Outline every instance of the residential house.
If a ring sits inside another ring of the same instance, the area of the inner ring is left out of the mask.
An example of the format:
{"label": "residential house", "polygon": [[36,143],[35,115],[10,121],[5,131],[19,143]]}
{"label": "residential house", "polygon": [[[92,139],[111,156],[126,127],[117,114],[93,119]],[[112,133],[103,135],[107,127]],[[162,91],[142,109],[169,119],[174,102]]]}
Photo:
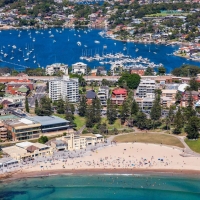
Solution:
{"label": "residential house", "polygon": [[51,65],[47,65],[46,68],[46,73],[47,75],[51,75],[55,74],[60,71],[61,72],[65,75],[68,75],[68,65],[60,63],[55,63]]}
{"label": "residential house", "polygon": [[130,71],[131,74],[138,74],[140,76],[144,76],[145,73],[145,69],[141,68],[131,68]]}
{"label": "residential house", "polygon": [[94,90],[90,90],[86,91],[86,94],[87,104],[90,105],[92,104],[92,100],[96,98],[97,96]]}
{"label": "residential house", "polygon": [[86,74],[87,74],[87,65],[81,62],[76,62],[78,63],[72,64],[72,73],[81,75]]}
{"label": "residential house", "polygon": [[116,104],[117,105],[122,105],[124,101],[124,99],[125,101],[128,95],[128,91],[125,89],[121,88],[117,88],[112,91],[111,99],[112,103]]}

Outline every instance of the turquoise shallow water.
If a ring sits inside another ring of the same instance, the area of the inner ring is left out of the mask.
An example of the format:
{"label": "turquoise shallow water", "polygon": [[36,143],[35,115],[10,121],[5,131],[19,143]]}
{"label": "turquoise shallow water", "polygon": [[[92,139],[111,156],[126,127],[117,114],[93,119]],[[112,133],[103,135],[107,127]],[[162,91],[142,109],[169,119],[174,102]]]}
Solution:
{"label": "turquoise shallow water", "polygon": [[200,178],[193,178],[171,177],[150,176],[144,175],[140,176],[136,175],[90,175],[92,176],[84,175],[69,175],[63,176],[55,176],[43,178],[26,179],[14,181],[9,183],[0,183],[0,199],[11,200],[9,199],[18,200],[39,200],[46,199],[50,200],[57,199],[71,199],[75,200],[82,199],[119,199],[130,200],[134,199],[141,200],[200,200]]}

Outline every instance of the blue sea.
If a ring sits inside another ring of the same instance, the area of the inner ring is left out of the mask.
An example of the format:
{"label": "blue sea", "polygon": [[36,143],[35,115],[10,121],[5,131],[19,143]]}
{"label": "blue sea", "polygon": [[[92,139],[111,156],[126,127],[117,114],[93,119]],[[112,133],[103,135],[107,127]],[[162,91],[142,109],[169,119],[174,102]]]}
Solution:
{"label": "blue sea", "polygon": [[0,199],[7,200],[41,200],[45,199],[51,200],[60,199],[58,200],[67,199],[71,199],[75,200],[84,199],[111,199],[134,200],[200,200],[200,178],[187,178],[171,176],[160,176],[138,175],[131,175],[105,174],[103,175],[64,175],[41,178],[33,178],[17,180],[12,182],[6,183],[5,182],[0,184]]}
{"label": "blue sea", "polygon": [[[170,72],[173,68],[178,67],[185,63],[200,66],[200,62],[191,61],[184,58],[174,56],[172,53],[180,47],[178,46],[170,46],[151,44],[145,44],[117,41],[107,38],[103,38],[98,33],[102,30],[96,29],[69,29],[51,28],[53,29],[37,30],[5,30],[0,32],[0,58],[4,62],[0,62],[0,66],[8,66],[19,71],[23,70],[27,67],[35,68],[38,67],[46,67],[46,65],[58,62],[67,64],[70,66],[74,63],[79,62],[82,55],[94,56],[95,54],[120,53],[126,54],[132,56],[133,58],[141,56],[148,59],[156,64],[162,64],[167,68],[167,72]],[[88,64],[92,69],[101,65],[98,61],[86,62],[88,61],[82,61]],[[108,70],[111,65],[105,65]],[[81,42],[80,47],[76,42]],[[98,44],[94,42],[98,40]]]}

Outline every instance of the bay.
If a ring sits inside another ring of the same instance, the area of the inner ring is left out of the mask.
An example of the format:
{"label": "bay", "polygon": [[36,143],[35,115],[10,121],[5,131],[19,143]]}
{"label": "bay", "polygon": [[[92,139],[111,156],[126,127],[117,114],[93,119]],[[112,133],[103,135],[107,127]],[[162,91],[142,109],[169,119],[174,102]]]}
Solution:
{"label": "bay", "polygon": [[122,199],[127,200],[131,199],[146,200],[189,200],[198,200],[200,196],[200,178],[191,178],[181,177],[140,175],[116,174],[97,174],[95,175],[61,175],[42,178],[33,178],[17,180],[7,183],[1,183],[0,188],[0,199],[9,200],[24,200],[33,199],[37,200],[46,199],[52,200],[53,199],[72,199],[76,200],[81,199]]}
{"label": "bay", "polygon": [[[72,29],[50,28],[52,29],[36,30],[33,29],[29,30],[5,30],[0,32],[0,44],[1,52],[0,57],[4,62],[0,62],[0,66],[8,66],[19,71],[23,70],[27,67],[35,68],[38,67],[45,67],[50,64],[57,63],[64,63],[70,66],[74,63],[83,61],[79,59],[82,55],[87,53],[87,55],[92,56],[97,53],[101,55],[107,53],[121,53],[130,55],[134,58],[141,56],[148,59],[156,64],[162,63],[166,68],[167,72],[171,72],[171,70],[184,64],[190,64],[200,66],[200,62],[197,62],[179,57],[173,55],[173,52],[179,48],[179,46],[170,46],[151,44],[146,44],[118,41],[101,37],[98,33],[102,30],[96,29]],[[83,62],[88,64],[92,69],[102,65],[97,61],[88,62],[84,60]],[[110,66],[108,64],[104,66],[109,70]],[[100,43],[95,43],[96,40]],[[79,42],[80,46],[77,44]]]}

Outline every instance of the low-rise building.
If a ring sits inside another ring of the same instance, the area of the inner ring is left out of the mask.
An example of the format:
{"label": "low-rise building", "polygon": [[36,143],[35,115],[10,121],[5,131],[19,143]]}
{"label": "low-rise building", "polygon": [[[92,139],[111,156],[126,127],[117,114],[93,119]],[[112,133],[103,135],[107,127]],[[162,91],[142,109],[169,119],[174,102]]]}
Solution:
{"label": "low-rise building", "polygon": [[87,65],[81,62],[76,62],[78,63],[72,64],[72,73],[81,75],[82,74],[87,74]]}
{"label": "low-rise building", "polygon": [[81,135],[72,133],[71,134],[67,134],[67,135],[62,137],[61,139],[65,141],[67,144],[67,150],[71,151],[74,150],[84,149],[85,148],[89,145],[95,145],[96,143],[100,143],[104,142],[104,139],[102,135],[98,134],[92,135],[94,134],[85,134]]}
{"label": "low-rise building", "polygon": [[0,161],[0,168],[5,167],[7,167],[11,165],[18,164],[18,161],[10,157],[3,157],[5,158],[1,158]]}
{"label": "low-rise building", "polygon": [[68,75],[68,65],[60,63],[54,63],[56,64],[48,65],[46,67],[46,73],[47,75],[51,75],[55,74],[60,71],[64,73],[62,74]]}
{"label": "low-rise building", "polygon": [[140,76],[144,76],[145,73],[145,69],[141,68],[131,68],[130,71],[131,74],[138,74]]}
{"label": "low-rise building", "polygon": [[68,148],[68,144],[63,140],[57,139],[53,139],[55,140],[52,140],[46,143],[47,145],[52,147],[53,149],[54,150],[61,151],[69,149]]}
{"label": "low-rise building", "polygon": [[19,105],[24,106],[25,104],[25,96],[15,95],[5,94],[5,95],[2,99],[2,101],[6,100],[10,102],[12,106],[13,105]]}
{"label": "low-rise building", "polygon": [[41,129],[42,133],[50,132],[54,131],[65,130],[71,127],[70,124],[70,122],[62,118],[55,116],[37,116],[29,118],[30,119],[36,123],[42,124],[41,125]]}
{"label": "low-rise building", "polygon": [[10,156],[10,157],[19,161],[22,160],[29,159],[34,157],[41,156],[45,155],[50,154],[53,152],[53,149],[50,147],[44,144],[38,143],[24,142],[20,142],[22,143],[17,143],[16,145],[8,147],[2,148],[2,151]]}
{"label": "low-rise building", "polygon": [[124,101],[124,99],[125,101],[128,95],[128,91],[125,89],[121,88],[117,88],[113,90],[112,93],[111,99],[112,103],[118,105],[122,105]]}
{"label": "low-rise building", "polygon": [[175,101],[175,97],[176,97],[177,90],[171,89],[172,90],[168,89],[163,89],[162,92],[161,97],[166,97],[171,98],[172,101]]}
{"label": "low-rise building", "polygon": [[41,132],[41,124],[37,122],[35,122],[25,118],[21,118],[21,119],[12,120],[8,120],[4,121],[4,124],[7,129],[11,132],[13,142],[14,141],[26,140],[31,139],[38,138]]}

